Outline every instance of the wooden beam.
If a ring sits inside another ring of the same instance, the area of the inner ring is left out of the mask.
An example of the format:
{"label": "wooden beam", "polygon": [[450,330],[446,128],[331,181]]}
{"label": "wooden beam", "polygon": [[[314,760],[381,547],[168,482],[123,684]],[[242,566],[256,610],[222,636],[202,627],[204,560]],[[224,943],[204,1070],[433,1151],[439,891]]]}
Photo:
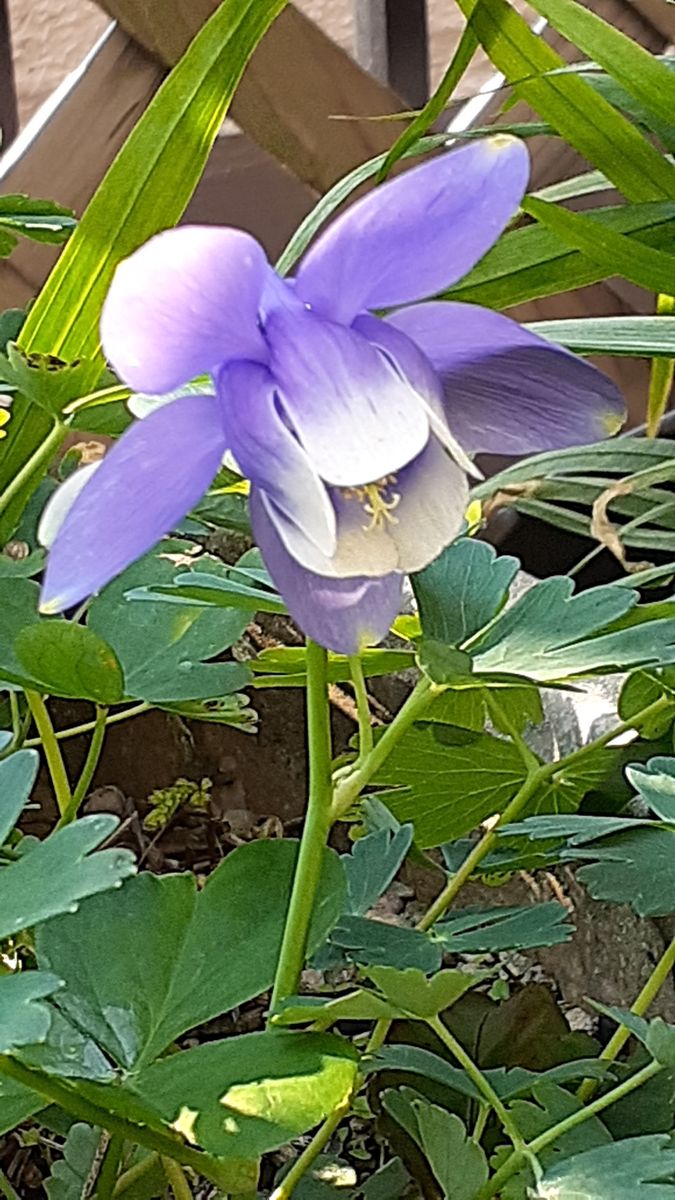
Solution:
{"label": "wooden beam", "polygon": [[429,60],[427,10],[427,0],[354,0],[356,59],[367,71],[382,83],[389,85],[412,107],[419,108],[425,104],[429,93]]}
{"label": "wooden beam", "polygon": [[675,7],[671,0],[632,0],[632,7],[636,12],[640,16],[662,35],[663,39],[671,45],[675,43]]}
{"label": "wooden beam", "polygon": [[4,149],[8,147],[16,135],[18,128],[17,100],[15,88],[12,50],[9,20],[6,0],[0,0],[0,145]]}
{"label": "wooden beam", "polygon": [[[231,113],[238,125],[261,147],[293,171],[299,179],[321,192],[360,162],[389,148],[399,128],[391,123],[335,120],[335,116],[381,115],[401,109],[402,101],[393,91],[372,78],[310,20],[290,4],[281,13],[255,51],[236,94]],[[218,0],[97,0],[101,7],[119,22],[120,26],[166,66],[174,65],[205,20],[218,7]]]}

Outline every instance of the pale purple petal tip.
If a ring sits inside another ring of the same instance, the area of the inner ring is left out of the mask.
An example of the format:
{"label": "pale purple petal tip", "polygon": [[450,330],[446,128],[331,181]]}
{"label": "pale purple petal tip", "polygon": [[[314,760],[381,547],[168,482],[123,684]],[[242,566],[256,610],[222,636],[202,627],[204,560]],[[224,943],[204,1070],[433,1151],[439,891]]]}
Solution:
{"label": "pale purple petal tip", "polygon": [[219,405],[213,396],[189,396],[159,410],[131,427],[110,451],[78,495],[61,526],[49,554],[41,602],[42,612],[60,612],[93,594],[149,549],[178,523],[205,492],[217,471],[226,446]]}
{"label": "pale purple petal tip", "polygon": [[324,315],[348,324],[359,312],[409,303],[435,294],[463,277],[495,242],[519,206],[529,177],[529,154],[524,144],[511,137],[500,135],[470,143],[407,171],[355,203],[329,227],[309,250],[297,273],[297,295]]}
{"label": "pale purple petal tip", "polygon": [[385,636],[401,607],[403,575],[395,573],[375,578],[352,577],[339,579],[322,576],[305,569],[286,550],[257,493],[252,490],[250,507],[254,534],[272,579],[286,602],[293,618],[307,636],[333,652],[350,655],[359,653],[366,645],[378,643]]}
{"label": "pale purple petal tip", "polygon": [[119,377],[136,391],[159,393],[170,391],[198,375],[209,373],[230,358],[245,358],[264,361],[267,353],[257,323],[258,308],[265,283],[271,272],[262,249],[250,235],[235,229],[200,226],[184,226],[157,234],[118,266],[102,311],[101,334],[104,351]]}
{"label": "pale purple petal tip", "polygon": [[484,452],[514,457],[602,440],[617,432],[625,418],[625,402],[610,378],[568,351],[548,342],[501,314],[469,304],[435,302],[406,308],[390,316],[387,320],[417,343],[443,380],[446,419],[456,437],[469,453]]}

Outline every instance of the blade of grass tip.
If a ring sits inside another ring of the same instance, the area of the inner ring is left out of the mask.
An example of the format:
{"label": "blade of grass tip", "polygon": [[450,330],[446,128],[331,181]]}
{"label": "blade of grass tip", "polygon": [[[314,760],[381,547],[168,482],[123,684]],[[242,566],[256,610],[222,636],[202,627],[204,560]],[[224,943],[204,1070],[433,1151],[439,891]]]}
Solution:
{"label": "blade of grass tip", "polygon": [[[472,14],[464,28],[452,59],[439,85],[427,103],[396,141],[388,153],[377,177],[376,183],[383,183],[395,164],[416,141],[426,133],[443,112],[479,47],[479,42],[473,28],[474,14]],[[478,0],[479,9],[485,0]]]}
{"label": "blade of grass tip", "polygon": [[[667,359],[654,357],[651,365],[648,398],[646,436],[652,438],[657,436],[661,420],[667,407],[673,382],[675,370],[675,359],[671,358]],[[675,297],[668,295],[662,294],[657,297],[657,315],[661,316],[675,314]]]}

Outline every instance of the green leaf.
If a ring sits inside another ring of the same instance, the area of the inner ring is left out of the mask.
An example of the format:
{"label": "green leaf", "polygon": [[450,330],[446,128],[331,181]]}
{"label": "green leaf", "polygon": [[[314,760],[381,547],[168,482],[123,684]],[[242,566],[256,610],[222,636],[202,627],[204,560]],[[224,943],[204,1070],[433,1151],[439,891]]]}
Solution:
{"label": "green leaf", "polygon": [[644,764],[632,764],[626,767],[626,775],[630,783],[639,794],[642,801],[663,821],[675,823],[675,758],[658,756],[650,759]]}
{"label": "green leaf", "polygon": [[[669,703],[662,712],[657,713],[647,721],[640,722],[640,738],[651,740],[663,736],[672,724],[675,717],[675,668],[665,668],[660,671],[635,671],[628,676],[620,692],[618,704],[618,713],[622,720],[626,720],[640,712],[661,697],[668,699]],[[675,808],[672,815],[675,819]],[[638,782],[633,785],[638,787]]]}
{"label": "green leaf", "polygon": [[[59,1006],[78,1028],[92,1036],[120,1066],[129,1069],[147,1065],[183,1032],[257,996],[271,985],[278,956],[297,853],[297,843],[285,840],[260,840],[243,845],[226,858],[198,893],[193,875],[164,876],[140,875],[118,894],[93,898],[74,916],[51,922],[37,932],[36,947],[39,964],[50,968],[66,981],[66,989],[59,997]],[[335,853],[326,851],[321,886],[310,935],[310,952],[322,943],[344,906],[345,890],[343,870]],[[214,930],[218,931],[222,953],[214,953]],[[105,1010],[100,1006],[100,995],[107,997]],[[253,896],[256,920],[251,920]],[[127,934],[131,927],[135,932],[133,941]]]}
{"label": "green leaf", "polygon": [[[126,598],[128,592],[142,586],[171,585],[177,569],[173,555],[184,556],[191,546],[184,542],[168,540],[128,568],[93,601],[88,616],[88,626],[114,649],[124,670],[125,695],[153,702],[179,702],[223,697],[246,686],[250,678],[247,668],[240,664],[204,662],[221,654],[242,636],[248,622],[248,615],[242,609],[216,610],[197,605],[176,607],[157,598],[141,603]],[[205,560],[213,571],[227,572],[215,559],[209,557]]]}
{"label": "green leaf", "polygon": [[415,968],[426,975],[438,970],[442,960],[442,947],[420,930],[346,914],[340,918],[331,932],[330,943],[341,948],[348,962],[365,966],[378,965],[391,966],[400,969]]}
{"label": "green leaf", "polygon": [[412,842],[413,830],[409,823],[395,829],[379,829],[355,841],[351,853],[340,856],[347,882],[347,911],[352,914],[364,915],[388,888],[403,862]]}
{"label": "green leaf", "polygon": [[108,815],[97,815],[84,818],[51,834],[46,840],[31,847],[23,856],[0,871],[0,937],[6,937],[62,913],[71,913],[85,897],[116,887],[135,871],[133,857],[128,850],[111,849],[90,853],[111,835],[118,825],[117,819]]}
{"label": "green leaf", "polygon": [[49,1031],[50,1023],[50,1011],[48,1006],[41,1002],[61,986],[61,981],[54,975],[37,971],[26,971],[18,973],[0,976],[0,1053],[6,1054],[18,1047],[44,1041]]}
{"label": "green leaf", "polygon": [[[383,1094],[384,1108],[410,1132],[414,1131],[415,1139],[423,1151],[442,1190],[445,1200],[472,1200],[488,1179],[488,1165],[482,1148],[468,1137],[465,1127],[459,1117],[419,1097],[408,1099],[406,1095],[389,1090]],[[404,1105],[409,1111],[401,1122]]]}
{"label": "green leaf", "polygon": [[417,601],[423,633],[426,638],[453,646],[461,646],[488,623],[504,604],[519,566],[517,559],[507,556],[497,558],[496,551],[488,543],[469,538],[460,538],[449,546],[425,569],[412,575],[411,580]]}
{"label": "green leaf", "polygon": [[[0,379],[14,391],[20,392],[22,397],[49,414],[59,414],[66,405],[86,392],[100,374],[101,367],[88,359],[81,359],[72,363],[68,363],[53,355],[34,352],[27,355],[16,345],[10,341],[4,354],[0,355]],[[13,423],[9,432],[13,432]]]}
{"label": "green leaf", "polygon": [[484,977],[481,973],[470,974],[457,970],[443,970],[428,979],[421,970],[412,968],[401,970],[384,966],[373,966],[364,972],[372,981],[380,993],[395,1006],[412,1017],[423,1020],[434,1017],[451,1006]]}
{"label": "green leaf", "polygon": [[[225,0],[189,45],[187,52],[157,92],[104,178],[31,311],[19,339],[23,350],[51,353],[70,361],[98,353],[101,365],[98,330],[101,307],[117,264],[153,234],[178,222],[199,179],[244,68],[257,43],[283,7],[285,0]],[[41,443],[48,429],[47,417],[42,418],[19,396],[13,409],[12,432],[0,461],[0,491],[5,487]],[[5,515],[0,530],[0,540],[5,540],[25,500],[25,492]]]}
{"label": "green leaf", "polygon": [[101,1130],[81,1122],[76,1122],[70,1128],[63,1150],[63,1158],[55,1162],[50,1175],[44,1184],[48,1200],[81,1200],[101,1139]]}
{"label": "green leaf", "polygon": [[511,833],[537,838],[567,838],[566,844],[559,853],[562,862],[591,862],[576,870],[576,879],[586,886],[594,899],[629,905],[639,917],[672,915],[675,911],[675,827],[642,820],[570,816],[566,817],[534,817],[517,824],[503,827]]}
{"label": "green leaf", "polygon": [[31,580],[22,578],[0,578],[0,610],[2,614],[0,625],[0,679],[16,683],[20,686],[25,682],[30,687],[30,682],[14,650],[14,643],[17,636],[24,628],[35,625],[41,621],[37,611],[39,596],[39,586]]}
{"label": "green leaf", "polygon": [[601,66],[633,96],[668,125],[672,126],[675,109],[675,75],[651,53],[589,9],[573,0],[532,0],[532,7],[545,18],[566,38]]}
{"label": "green leaf", "polygon": [[346,1099],[354,1084],[357,1066],[354,1052],[348,1043],[332,1035],[294,1032],[272,1031],[237,1036],[206,1044],[156,1062],[123,1089],[138,1097],[154,1112],[210,1153],[228,1158],[255,1159],[311,1129]]}
{"label": "green leaf", "polygon": [[401,739],[376,777],[375,786],[384,785],[392,789],[378,794],[401,823],[410,822],[414,828],[415,841],[421,849],[437,846],[469,832],[491,815],[504,809],[524,782],[526,769],[519,751],[513,744],[484,733],[474,734],[437,724],[416,725]]}
{"label": "green leaf", "polygon": [[515,86],[516,95],[527,102],[594,166],[602,170],[628,199],[639,201],[675,196],[675,168],[624,118],[579,76],[574,74],[547,74],[565,65],[563,59],[540,37],[531,30],[526,20],[505,0],[485,0],[479,9],[476,0],[457,0],[467,18],[475,11],[474,30],[495,67]]}
{"label": "green leaf", "polygon": [[[363,1065],[368,1074],[381,1071],[410,1072],[440,1084],[472,1100],[481,1100],[481,1095],[473,1082],[463,1070],[453,1066],[438,1055],[421,1047],[400,1043],[385,1046]],[[613,1066],[597,1059],[582,1059],[566,1062],[542,1072],[516,1067],[510,1068],[502,1067],[484,1070],[483,1074],[499,1097],[506,1100],[530,1093],[535,1085],[542,1083],[551,1083],[565,1084],[588,1078],[604,1080]]]}
{"label": "green leaf", "polygon": [[5,843],[29,798],[38,771],[39,757],[36,751],[23,749],[14,753],[0,762],[0,845]]}
{"label": "green leaf", "polygon": [[472,661],[469,655],[457,649],[442,642],[423,637],[419,644],[418,657],[420,667],[433,682],[439,684],[456,684],[471,674],[472,666]]}
{"label": "green leaf", "polygon": [[434,932],[447,953],[495,953],[513,949],[520,950],[559,944],[569,940],[575,931],[567,919],[569,914],[562,904],[553,901],[524,907],[505,907],[483,908],[471,906],[451,915],[435,926]]}
{"label": "green leaf", "polygon": [[107,705],[118,703],[125,695],[124,680],[120,664],[112,648],[89,628],[62,620],[49,620],[29,625],[20,631],[15,639],[14,646],[18,659],[37,689],[58,696],[90,700],[98,704]]}
{"label": "green leaf", "polygon": [[662,251],[641,245],[619,233],[604,228],[600,229],[597,222],[585,215],[539,199],[529,198],[523,204],[523,209],[540,223],[557,234],[571,246],[585,254],[603,268],[605,275],[620,275],[642,287],[667,294],[673,289],[673,256]]}
{"label": "green leaf", "polygon": [[5,555],[0,556],[0,578],[30,578],[40,573],[44,567],[45,557],[44,550],[32,551],[26,558],[13,559]]}
{"label": "green leaf", "polygon": [[65,242],[76,226],[77,222],[71,210],[64,208],[49,200],[37,200],[21,194],[0,195],[0,257],[7,257],[17,243],[17,235],[21,235],[34,241],[55,244]]}
{"label": "green leaf", "polygon": [[[503,309],[534,299],[556,294],[605,279],[605,267],[574,248],[559,235],[539,225],[529,225],[505,234],[464,279],[443,294],[441,298],[473,302],[497,309]],[[672,245],[675,222],[675,206],[667,201],[594,210],[587,217],[599,226],[599,234],[604,230],[626,234],[631,244],[641,244],[668,250]]]}
{"label": "green leaf", "polygon": [[310,996],[290,997],[271,1018],[271,1025],[283,1027],[301,1024],[312,1024],[317,1021],[333,1023],[339,1021],[376,1021],[382,1019],[390,1019],[401,1016],[401,1011],[374,992],[361,989],[360,990],[336,997],[325,998]]}
{"label": "green leaf", "polygon": [[[661,316],[630,316],[626,317],[608,317],[542,321],[528,323],[526,327],[537,335],[582,355],[606,354],[614,356],[627,355],[652,358],[657,357],[675,357],[675,317]],[[635,249],[634,239],[626,239],[631,254]]]}
{"label": "green leaf", "polygon": [[[533,1086],[533,1100],[516,1099],[509,1106],[515,1123],[525,1140],[530,1141],[554,1125],[582,1109],[583,1105],[576,1097],[554,1083],[540,1083]],[[544,1167],[551,1167],[583,1152],[613,1144],[611,1136],[598,1116],[592,1116],[567,1132],[542,1151],[538,1157]],[[523,1200],[536,1194],[549,1195],[548,1193],[536,1193],[530,1190],[533,1181],[530,1169],[526,1167],[510,1180],[503,1189],[503,1200]],[[496,1167],[513,1152],[510,1146],[498,1151],[491,1164]],[[552,1200],[558,1196],[555,1192],[550,1194]]]}
{"label": "green leaf", "polygon": [[4,1134],[19,1125],[26,1119],[46,1107],[45,1099],[23,1085],[4,1077],[0,1081],[0,1134]]}
{"label": "green leaf", "polygon": [[675,656],[675,631],[668,621],[653,621],[640,626],[602,634],[603,630],[634,607],[638,598],[637,593],[610,585],[596,587],[573,596],[573,583],[568,577],[555,576],[538,583],[493,622],[488,632],[473,643],[472,652],[475,672],[496,672],[507,671],[539,681],[554,681],[600,671],[624,670],[633,665],[671,661]]}
{"label": "green leaf", "polygon": [[671,1068],[675,1067],[675,1026],[668,1024],[660,1017],[655,1017],[649,1024],[646,1041],[646,1047],[656,1061],[663,1065]]}
{"label": "green leaf", "polygon": [[628,1138],[578,1154],[547,1170],[532,1196],[544,1200],[578,1200],[583,1196],[584,1200],[648,1200],[672,1200],[675,1193],[675,1148],[668,1134]]}
{"label": "green leaf", "polygon": [[[202,606],[231,609],[236,606],[249,613],[259,611],[287,615],[288,611],[285,604],[276,592],[258,580],[245,576],[243,572],[232,570],[224,578],[210,573],[194,571],[176,576],[173,585],[135,588],[127,592],[127,599],[155,603],[160,595],[166,602],[194,607],[196,602]],[[240,578],[248,580],[241,583]]]}
{"label": "green leaf", "polygon": [[[304,686],[306,681],[306,647],[283,646],[262,650],[250,665],[255,675],[254,686],[275,687],[291,686],[285,676],[291,676],[293,686]],[[410,651],[385,648],[366,648],[361,654],[361,663],[365,677],[372,677],[397,673],[415,666],[415,655]],[[329,682],[348,682],[352,679],[349,657],[329,652],[327,666],[327,677]]]}

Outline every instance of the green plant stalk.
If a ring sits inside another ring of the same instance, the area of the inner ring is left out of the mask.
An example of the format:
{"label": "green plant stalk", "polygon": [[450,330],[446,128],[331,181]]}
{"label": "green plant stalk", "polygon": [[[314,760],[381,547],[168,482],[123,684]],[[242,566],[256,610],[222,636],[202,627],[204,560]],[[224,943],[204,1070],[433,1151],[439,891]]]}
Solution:
{"label": "green plant stalk", "polygon": [[226,1190],[231,1187],[231,1177],[227,1179],[227,1171],[233,1169],[238,1160],[219,1160],[204,1152],[199,1151],[167,1133],[136,1124],[94,1103],[57,1078],[25,1066],[7,1055],[0,1055],[0,1075],[13,1079],[49,1101],[58,1105],[77,1119],[91,1125],[106,1129],[114,1136],[118,1135],[125,1141],[144,1146],[189,1167],[217,1186]]}
{"label": "green plant stalk", "polygon": [[408,698],[391,723],[361,763],[357,762],[351,772],[341,777],[335,787],[332,808],[332,820],[338,820],[346,813],[362,791],[371,781],[400,739],[421,716],[434,698],[445,690],[444,686],[433,683],[427,676],[423,676],[418,682]]}
{"label": "green plant stalk", "polygon": [[25,695],[40,737],[61,819],[65,815],[71,802],[71,792],[64,762],[44,699],[38,692],[26,690]]}
{"label": "green plant stalk", "polygon": [[347,1114],[351,1106],[351,1095],[335,1108],[294,1163],[280,1184],[270,1195],[270,1200],[288,1200],[303,1177],[312,1166],[327,1144],[342,1120]]}
{"label": "green plant stalk", "polygon": [[114,1135],[109,1141],[98,1176],[96,1187],[93,1193],[94,1200],[112,1200],[125,1141],[118,1135]]}
{"label": "green plant stalk", "polygon": [[[153,706],[145,701],[119,712],[106,716],[106,726],[134,717],[150,710]],[[96,719],[79,725],[55,732],[54,737],[59,741],[91,732],[96,728]],[[24,741],[25,748],[39,748],[42,744],[40,737]]]}
{"label": "green plant stalk", "polygon": [[[666,409],[673,382],[675,367],[675,359],[657,359],[652,359],[648,395],[646,435],[651,438],[657,436],[661,420]],[[656,309],[658,315],[670,315],[675,313],[675,297],[668,295],[658,295]]]}
{"label": "green plant stalk", "polygon": [[607,744],[622,733],[639,727],[669,704],[667,696],[660,698],[630,718],[622,722],[593,741],[555,762],[542,764],[535,768],[531,768],[522,786],[492,826],[476,844],[458,870],[449,880],[445,887],[416,927],[425,932],[443,915],[484,858],[496,844],[499,828],[514,822],[537,790],[557,773],[576,763]]}
{"label": "green plant stalk", "polygon": [[67,426],[59,420],[55,420],[53,427],[30,457],[9,483],[0,497],[0,515],[8,508],[17,495],[21,493],[24,487],[32,478],[34,474],[46,467],[60,446],[67,431]]}
{"label": "green plant stalk", "polygon": [[21,724],[18,699],[16,692],[10,690],[9,696],[12,730],[12,749],[19,740],[21,728]]}
{"label": "green plant stalk", "polygon": [[189,1184],[181,1165],[171,1158],[161,1157],[161,1163],[175,1200],[192,1200],[192,1192]]}
{"label": "green plant stalk", "polygon": [[113,1200],[125,1194],[140,1179],[150,1170],[154,1167],[159,1160],[159,1154],[153,1151],[146,1157],[129,1168],[121,1174],[115,1186],[113,1193]]}
{"label": "green plant stalk", "polygon": [[307,735],[309,766],[309,798],[282,943],[272,994],[270,1010],[273,1014],[282,1000],[297,992],[305,957],[308,935],[321,874],[323,854],[331,825],[331,747],[330,714],[328,699],[327,651],[309,639],[307,645]]}
{"label": "green plant stalk", "polygon": [[0,1194],[6,1198],[6,1200],[21,1200],[5,1173],[0,1168]]}
{"label": "green plant stalk", "polygon": [[516,1150],[526,1154],[526,1144],[517,1126],[508,1110],[474,1061],[441,1020],[439,1016],[426,1020],[427,1024],[462,1067],[477,1089],[496,1114]]}
{"label": "green plant stalk", "polygon": [[80,807],[89,789],[100,758],[106,731],[107,708],[97,705],[93,732],[85,761],[79,778],[66,809],[62,813],[56,827],[58,829],[70,823],[76,819]]}
{"label": "green plant stalk", "polygon": [[664,1069],[662,1064],[652,1061],[639,1072],[599,1098],[591,1104],[571,1114],[557,1124],[551,1127],[525,1146],[524,1151],[516,1150],[476,1195],[474,1200],[489,1200],[499,1192],[503,1186],[525,1163],[527,1154],[536,1155],[571,1130],[626,1096]]}
{"label": "green plant stalk", "polygon": [[357,706],[359,734],[359,740],[357,764],[361,763],[373,750],[373,737],[370,708],[363,666],[360,656],[356,655],[349,658],[349,665]]}
{"label": "green plant stalk", "polygon": [[[630,1009],[631,1013],[642,1016],[646,1013],[675,967],[675,937],[666,949],[654,968]],[[631,1031],[624,1025],[620,1025],[599,1056],[600,1060],[607,1062],[614,1061],[631,1035]],[[591,1098],[597,1088],[597,1080],[585,1080],[577,1092],[580,1101],[585,1102]]]}

